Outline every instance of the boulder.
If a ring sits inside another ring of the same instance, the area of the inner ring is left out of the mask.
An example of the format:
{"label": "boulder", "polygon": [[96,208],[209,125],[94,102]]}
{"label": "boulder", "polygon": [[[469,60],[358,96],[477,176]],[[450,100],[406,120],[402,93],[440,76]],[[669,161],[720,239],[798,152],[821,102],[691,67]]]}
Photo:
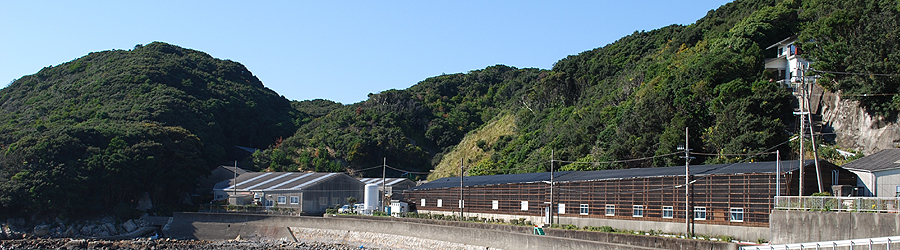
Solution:
{"label": "boulder", "polygon": [[38,237],[42,237],[47,235],[51,233],[50,232],[51,226],[49,225],[44,224],[36,226],[35,227],[33,231],[34,235]]}
{"label": "boulder", "polygon": [[137,224],[136,226],[133,220],[129,220],[122,224],[122,226],[126,232],[133,232],[136,228],[137,230]]}
{"label": "boulder", "polygon": [[76,231],[75,227],[68,227],[66,231],[61,235],[64,237],[74,237],[76,235]]}
{"label": "boulder", "polygon": [[110,222],[106,222],[108,223],[103,224],[105,231],[109,232],[110,235],[114,235],[118,234],[118,233],[114,224]]}
{"label": "boulder", "polygon": [[84,225],[79,232],[83,235],[86,236],[90,236],[92,232],[92,230],[90,226],[88,225]]}

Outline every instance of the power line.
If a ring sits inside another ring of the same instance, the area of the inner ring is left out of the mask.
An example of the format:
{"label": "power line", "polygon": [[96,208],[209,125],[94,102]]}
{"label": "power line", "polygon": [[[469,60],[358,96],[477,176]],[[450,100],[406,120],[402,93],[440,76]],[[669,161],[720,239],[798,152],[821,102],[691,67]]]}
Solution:
{"label": "power line", "polygon": [[647,160],[657,158],[665,157],[675,155],[681,153],[679,152],[676,152],[667,154],[648,157],[634,159],[620,160],[613,161],[593,162],[584,162],[572,161],[554,160],[554,162],[569,163],[574,163],[595,164],[603,164],[620,163],[638,161]]}
{"label": "power line", "polygon": [[775,152],[763,152],[759,153],[755,153],[737,154],[732,154],[706,153],[690,153],[695,155],[714,156],[741,156],[756,155],[775,154],[777,153]]}
{"label": "power line", "polygon": [[[393,167],[392,167],[388,165],[383,165],[386,167],[390,169],[406,173],[419,174],[430,174],[430,172],[419,172],[406,170]],[[380,165],[379,167],[381,167]]]}
{"label": "power line", "polygon": [[850,72],[830,71],[826,71],[810,69],[808,70],[811,71],[819,73],[837,74],[844,75],[853,75],[874,76],[900,76],[900,74],[894,74],[874,73],[862,73]]}

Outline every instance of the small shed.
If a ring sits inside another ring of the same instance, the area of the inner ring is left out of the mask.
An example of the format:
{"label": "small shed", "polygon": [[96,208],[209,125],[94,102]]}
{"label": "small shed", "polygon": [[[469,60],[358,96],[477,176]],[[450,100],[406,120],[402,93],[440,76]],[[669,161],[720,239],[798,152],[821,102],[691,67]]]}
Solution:
{"label": "small shed", "polygon": [[252,203],[264,207],[292,208],[301,213],[324,213],[326,209],[346,204],[349,197],[360,198],[363,194],[364,183],[344,173],[312,173],[290,172],[249,172],[239,176],[235,179],[223,181],[217,184],[214,190],[216,197],[229,197],[229,201],[234,200],[236,206],[238,201],[247,200],[243,198],[232,199],[231,196],[252,197]]}
{"label": "small shed", "polygon": [[900,149],[895,148],[885,149],[874,154],[860,158],[849,163],[842,165],[842,167],[855,173],[859,176],[857,184],[857,195],[871,197],[900,197]]}

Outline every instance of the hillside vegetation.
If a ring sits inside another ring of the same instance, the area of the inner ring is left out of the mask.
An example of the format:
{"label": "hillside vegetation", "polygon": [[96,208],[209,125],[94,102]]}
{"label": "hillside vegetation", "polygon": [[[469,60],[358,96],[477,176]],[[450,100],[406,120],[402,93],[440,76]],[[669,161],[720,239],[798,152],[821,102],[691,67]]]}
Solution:
{"label": "hillside vegetation", "polygon": [[693,164],[775,159],[773,154],[755,154],[780,149],[783,159],[795,158],[796,143],[786,143],[795,132],[791,93],[763,68],[765,59],[776,56],[767,46],[796,35],[805,56],[813,61],[823,87],[859,101],[869,112],[895,118],[900,110],[900,14],[900,0],[825,1],[821,0],[738,0],[713,10],[693,24],[668,26],[648,31],[637,31],[610,44],[560,59],[551,69],[518,68],[498,65],[463,73],[434,76],[403,90],[388,90],[370,94],[364,102],[346,105],[326,100],[289,101],[268,89],[240,63],[215,59],[204,53],[158,42],[130,49],[99,52],[22,77],[0,91],[0,217],[33,213],[64,216],[87,215],[130,209],[137,198],[148,192],[159,210],[179,209],[198,178],[227,159],[235,146],[259,148],[243,165],[257,171],[295,171],[346,172],[361,176],[380,176],[382,161],[393,167],[387,175],[431,178],[458,175],[461,161],[467,176],[550,171],[551,154],[557,170],[589,170],[680,165],[684,162],[674,153],[688,129],[690,147],[698,154]]}
{"label": "hillside vegetation", "polygon": [[[781,150],[785,158],[791,158],[797,143],[785,143],[793,134],[796,119],[792,114],[792,95],[762,68],[765,59],[774,57],[775,51],[764,48],[786,38],[799,34],[805,52],[822,70],[872,72],[897,72],[897,2],[888,0],[851,1],[847,2],[807,1],[740,0],[722,6],[689,26],[673,25],[650,31],[638,31],[611,44],[562,59],[550,70],[520,69],[499,65],[462,74],[435,76],[405,90],[392,90],[370,95],[370,100],[345,107],[302,127],[282,144],[262,152],[255,157],[256,161],[293,170],[315,170],[364,169],[377,165],[386,157],[388,165],[417,173],[437,168],[431,179],[457,173],[461,156],[469,175],[549,171],[549,157],[567,162],[585,162],[556,166],[563,170],[594,170],[614,168],[653,167],[682,164],[677,155],[665,156],[684,143],[684,128],[688,127],[690,145],[695,152],[710,154],[698,157],[693,163],[716,163],[753,160],[774,160],[773,154],[748,156],[759,152]],[[897,92],[896,76],[850,75],[825,74],[829,89],[851,93],[892,93],[862,100],[874,112],[896,114],[900,107],[894,97]],[[513,114],[515,131],[491,141],[482,139],[485,150],[472,150],[470,146],[458,145],[467,133],[480,128],[498,114]],[[657,157],[649,160],[625,160]],[[842,53],[829,52],[830,47]]]}
{"label": "hillside vegetation", "polygon": [[223,162],[236,145],[250,147],[265,147],[272,144],[277,137],[289,135],[299,126],[300,112],[293,109],[290,102],[267,88],[242,65],[231,61],[215,59],[204,53],[157,42],[131,49],[97,52],[60,65],[44,68],[35,74],[22,77],[0,91],[0,174],[0,214],[15,215],[44,212],[66,216],[86,215],[109,212],[116,206],[131,207],[144,193],[148,193],[157,207],[164,210],[177,208],[188,192],[196,188],[197,178],[209,172],[210,167]]}

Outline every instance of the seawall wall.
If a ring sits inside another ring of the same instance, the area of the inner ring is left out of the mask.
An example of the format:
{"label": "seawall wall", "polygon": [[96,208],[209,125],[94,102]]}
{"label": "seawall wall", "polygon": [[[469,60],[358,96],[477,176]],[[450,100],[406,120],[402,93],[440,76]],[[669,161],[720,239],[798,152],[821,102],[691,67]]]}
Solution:
{"label": "seawall wall", "polygon": [[168,237],[187,239],[218,240],[233,239],[240,235],[242,239],[262,238],[294,240],[288,227],[298,227],[380,233],[443,241],[502,249],[737,249],[737,245],[732,243],[689,240],[662,237],[565,230],[545,229],[546,236],[533,235],[530,227],[491,224],[381,217],[337,216],[314,217],[278,216],[242,214],[182,213],[176,213],[166,233]]}

